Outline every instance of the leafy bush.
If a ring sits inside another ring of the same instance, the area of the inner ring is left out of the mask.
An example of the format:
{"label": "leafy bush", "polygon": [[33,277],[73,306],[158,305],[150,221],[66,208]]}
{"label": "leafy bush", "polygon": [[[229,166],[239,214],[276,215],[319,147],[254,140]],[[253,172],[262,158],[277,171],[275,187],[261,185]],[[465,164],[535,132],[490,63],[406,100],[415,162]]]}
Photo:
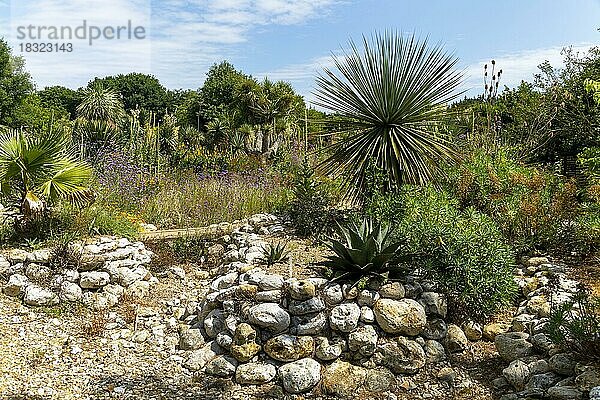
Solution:
{"label": "leafy bush", "polygon": [[560,305],[553,310],[547,328],[547,332],[551,340],[562,348],[577,353],[581,358],[600,360],[600,298],[589,296],[587,293],[583,292],[578,294],[571,300]]}
{"label": "leafy bush", "polygon": [[405,262],[413,258],[407,253],[401,260],[398,256],[397,252],[404,242],[391,240],[391,232],[388,224],[381,224],[372,220],[365,218],[360,225],[353,222],[346,227],[339,225],[338,232],[341,240],[331,239],[325,243],[334,254],[326,257],[328,259],[317,264],[325,268],[332,281],[349,281],[355,285],[367,279],[374,278],[383,280],[400,278],[406,274]]}
{"label": "leafy bush", "polygon": [[439,288],[447,294],[455,318],[469,317],[474,319],[485,320],[501,309],[511,304],[517,292],[512,273],[514,259],[510,247],[504,243],[501,233],[491,218],[471,208],[464,211],[459,210],[457,201],[445,192],[440,192],[429,186],[420,188],[405,186],[399,195],[405,207],[403,215],[395,236],[407,240],[407,248],[411,253],[423,255],[416,259],[417,272],[434,281]]}
{"label": "leafy bush", "polygon": [[334,214],[331,208],[333,204],[333,197],[326,187],[322,180],[317,178],[313,169],[309,165],[306,160],[299,169],[294,177],[293,200],[291,201],[289,213],[297,233],[301,236],[313,236],[317,237],[322,233],[328,230],[332,224],[334,219]]}
{"label": "leafy bush", "polygon": [[573,233],[571,222],[579,213],[576,187],[573,182],[564,180],[557,176],[537,169],[520,165],[501,152],[491,156],[482,152],[474,152],[458,167],[449,169],[449,177],[445,187],[459,200],[459,208],[464,209],[471,207],[489,216],[498,226],[504,236],[519,253],[525,253],[534,250],[544,250],[555,249],[568,243]]}

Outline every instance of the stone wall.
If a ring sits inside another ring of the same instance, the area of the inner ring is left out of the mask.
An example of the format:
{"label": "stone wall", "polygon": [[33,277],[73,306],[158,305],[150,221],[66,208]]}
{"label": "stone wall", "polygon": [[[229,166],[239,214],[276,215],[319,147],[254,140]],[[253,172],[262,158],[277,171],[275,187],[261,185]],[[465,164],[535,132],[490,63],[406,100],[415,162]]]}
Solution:
{"label": "stone wall", "polygon": [[[446,322],[447,306],[445,297],[428,284],[419,282],[374,284],[362,289],[330,282],[321,278],[298,279],[267,272],[256,265],[263,241],[254,231],[267,231],[278,224],[275,218],[243,227],[224,238],[209,250],[214,256],[221,254],[223,262],[210,286],[209,292],[200,302],[196,311],[185,320],[189,323],[180,328],[180,349],[186,350],[183,365],[191,371],[199,371],[219,377],[230,377],[240,384],[261,384],[280,379],[285,392],[300,393],[309,391],[320,383],[326,392],[351,396],[358,390],[381,392],[394,388],[398,376],[415,374],[427,365],[444,361],[448,353],[461,352],[469,346],[467,336],[461,327]],[[471,340],[481,339],[481,328],[473,323],[468,330]]]}
{"label": "stone wall", "polygon": [[124,294],[139,297],[144,297],[155,280],[147,269],[153,255],[141,242],[132,243],[126,238],[100,237],[83,242],[75,242],[69,245],[65,253],[59,256],[50,249],[30,251],[15,249],[0,253],[0,278],[6,280],[1,290],[8,296],[22,298],[25,304],[32,306],[51,306],[64,302],[81,302],[95,309],[109,308],[115,305]]}
{"label": "stone wall", "polygon": [[588,399],[600,400],[600,368],[577,361],[574,355],[555,346],[546,333],[546,329],[551,311],[551,305],[557,306],[570,299],[582,289],[576,281],[566,278],[564,267],[552,263],[545,257],[535,257],[523,260],[522,264],[516,271],[516,280],[520,287],[523,298],[510,325],[501,328],[501,332],[495,338],[495,343],[498,353],[508,365],[503,371],[503,376],[494,381],[494,385],[500,393],[505,393],[501,400],[513,400],[529,398],[552,399]]}

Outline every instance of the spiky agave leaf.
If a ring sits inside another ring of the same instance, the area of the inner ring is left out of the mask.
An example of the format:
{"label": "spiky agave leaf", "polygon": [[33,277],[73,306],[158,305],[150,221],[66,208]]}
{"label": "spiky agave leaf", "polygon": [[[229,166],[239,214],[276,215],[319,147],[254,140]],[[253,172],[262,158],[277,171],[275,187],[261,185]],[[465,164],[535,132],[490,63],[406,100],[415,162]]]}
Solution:
{"label": "spiky agave leaf", "polygon": [[360,224],[351,223],[347,226],[339,226],[339,235],[342,240],[331,239],[324,244],[335,254],[326,256],[326,260],[316,264],[330,270],[332,274],[332,281],[350,281],[355,284],[360,280],[366,277],[375,277],[386,278],[394,267],[394,261],[397,255],[397,250],[401,247],[402,242],[390,243],[387,225],[377,223],[369,219],[364,219]]}
{"label": "spiky agave leaf", "polygon": [[388,32],[383,34],[376,34],[369,40],[363,36],[363,50],[359,49],[354,42],[350,41],[350,50],[345,52],[343,58],[332,56],[337,72],[327,69],[317,79],[317,87],[315,93],[317,105],[341,116],[344,128],[339,132],[339,140],[325,149],[330,155],[321,165],[325,172],[342,176],[349,197],[355,199],[363,187],[369,164],[374,162],[387,173],[387,184],[392,187],[404,182],[422,184],[436,175],[440,161],[453,159],[454,153],[449,142],[436,128],[445,114],[445,104],[462,94],[456,90],[462,79],[462,73],[453,70],[459,59],[445,53],[440,45],[429,47],[427,39],[421,41],[413,35],[407,38],[396,33]]}

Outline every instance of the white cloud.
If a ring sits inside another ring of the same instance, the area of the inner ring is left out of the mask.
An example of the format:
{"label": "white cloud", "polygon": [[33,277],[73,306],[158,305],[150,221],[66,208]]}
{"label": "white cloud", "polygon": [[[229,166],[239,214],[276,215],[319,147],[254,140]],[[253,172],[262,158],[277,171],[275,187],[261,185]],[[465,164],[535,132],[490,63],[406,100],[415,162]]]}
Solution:
{"label": "white cloud", "polygon": [[[310,19],[323,16],[328,7],[341,0],[166,0],[47,0],[32,2],[12,0],[10,12],[11,23],[9,33],[13,50],[18,50],[20,41],[16,40],[16,27],[24,25],[48,26],[79,26],[84,19],[90,24],[103,27],[126,24],[128,20],[147,29],[149,38],[145,40],[129,41],[97,41],[92,47],[83,42],[73,42],[76,50],[73,54],[45,54],[23,53],[29,70],[40,87],[58,84],[74,87],[84,84],[93,77],[134,71],[154,74],[169,87],[197,87],[203,82],[205,73],[210,65],[235,53],[239,45],[247,41],[255,28],[275,24],[280,25],[301,24]],[[8,0],[0,0],[1,5]]]}
{"label": "white cloud", "polygon": [[[548,60],[553,67],[561,67],[563,64],[563,57],[561,53],[564,46],[555,46],[557,47],[544,48],[529,50],[513,53],[502,54],[498,57],[494,57],[497,69],[502,69],[502,73],[500,86],[517,87],[523,80],[532,82],[534,74],[539,72],[538,66]],[[464,89],[467,90],[469,95],[477,95],[483,91],[483,70],[485,63],[489,64],[491,59],[480,61],[467,66],[465,70],[465,81],[463,85]],[[579,52],[587,52],[593,45],[586,43],[581,43],[576,45],[572,46],[574,51]]]}

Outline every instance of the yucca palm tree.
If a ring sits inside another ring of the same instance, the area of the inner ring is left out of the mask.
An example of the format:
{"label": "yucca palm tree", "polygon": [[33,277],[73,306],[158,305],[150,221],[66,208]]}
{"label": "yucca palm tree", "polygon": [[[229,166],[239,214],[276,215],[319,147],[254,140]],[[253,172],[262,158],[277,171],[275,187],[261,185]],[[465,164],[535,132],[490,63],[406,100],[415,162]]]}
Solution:
{"label": "yucca palm tree", "polygon": [[402,183],[425,183],[434,177],[441,161],[452,159],[454,153],[450,144],[437,128],[445,113],[446,104],[461,94],[456,90],[462,79],[462,73],[455,70],[457,58],[444,52],[440,44],[429,48],[427,40],[420,40],[414,34],[407,38],[393,32],[372,35],[371,40],[363,36],[363,49],[359,50],[354,42],[350,41],[350,51],[346,51],[343,57],[332,56],[337,72],[327,69],[317,78],[316,99],[315,104],[340,116],[343,123],[336,142],[326,148],[329,155],[321,165],[326,173],[342,176],[350,199],[356,199],[364,186],[366,173],[372,162],[387,172],[387,187],[396,187]]}
{"label": "yucca palm tree", "polygon": [[94,121],[103,121],[108,124],[118,126],[126,115],[122,101],[118,92],[112,89],[108,89],[99,84],[95,84],[90,87],[84,89],[82,95],[82,99],[80,103],[77,107],[77,111],[78,117]]}
{"label": "yucca palm tree", "polygon": [[52,201],[62,198],[67,198],[77,203],[83,202],[88,196],[87,184],[92,174],[91,168],[86,164],[77,160],[68,150],[68,138],[61,132],[54,131],[47,134],[30,136],[21,131],[9,130],[0,134],[0,189],[3,196],[17,198],[22,212],[27,217],[36,209],[41,208],[41,198],[47,201]]}

